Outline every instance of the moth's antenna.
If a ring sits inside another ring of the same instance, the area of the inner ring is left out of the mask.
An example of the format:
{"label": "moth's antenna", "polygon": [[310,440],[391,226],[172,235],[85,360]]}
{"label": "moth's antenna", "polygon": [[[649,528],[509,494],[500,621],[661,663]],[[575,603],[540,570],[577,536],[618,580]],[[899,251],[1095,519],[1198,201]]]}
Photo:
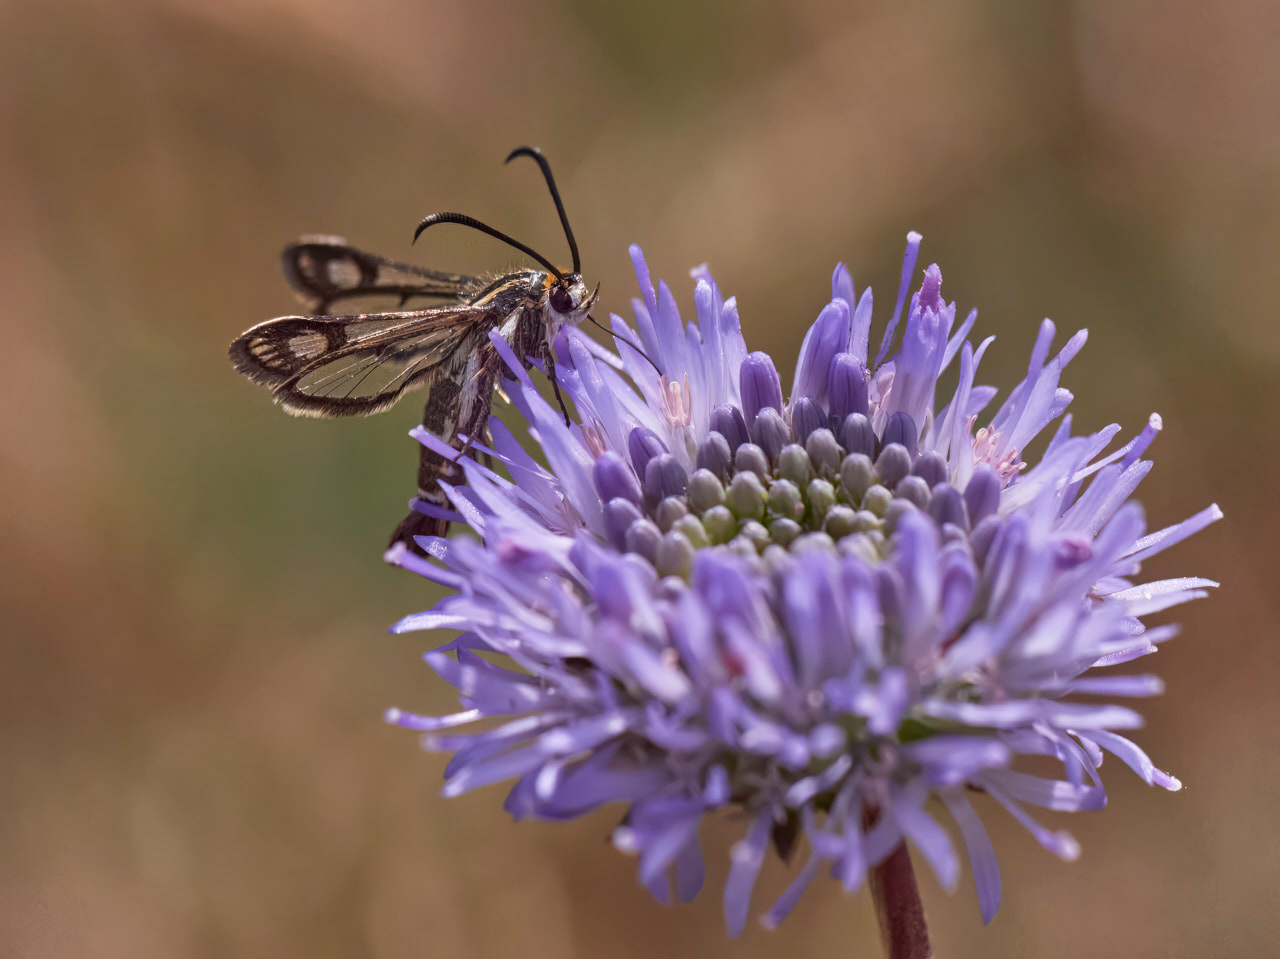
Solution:
{"label": "moth's antenna", "polygon": [[662,372],[648,355],[635,343],[630,338],[621,335],[615,331],[605,327],[599,323],[592,317],[588,314],[587,320],[606,333],[615,337],[626,343],[646,360],[655,370],[661,376]]}
{"label": "moth's antenna", "polygon": [[523,146],[512,151],[505,160],[504,164],[519,156],[529,156],[537,162],[543,174],[556,207],[571,253],[574,273],[581,273],[579,251],[564,208],[561,197],[553,177],[548,161],[538,148]]}
{"label": "moth's antenna", "polygon": [[464,214],[449,212],[440,212],[429,215],[422,220],[415,231],[413,239],[414,243],[427,228],[439,223],[454,223],[469,227],[499,240],[519,250],[533,259],[552,273],[563,283],[565,278],[563,273],[542,256],[528,246],[474,218]]}

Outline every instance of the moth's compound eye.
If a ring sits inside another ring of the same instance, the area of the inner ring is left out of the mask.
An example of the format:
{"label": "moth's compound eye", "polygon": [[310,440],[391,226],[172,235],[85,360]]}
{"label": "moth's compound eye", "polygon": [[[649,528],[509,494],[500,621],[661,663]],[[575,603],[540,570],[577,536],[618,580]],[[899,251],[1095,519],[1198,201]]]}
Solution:
{"label": "moth's compound eye", "polygon": [[564,286],[557,284],[551,288],[549,295],[549,300],[550,304],[558,313],[567,314],[573,311],[575,304],[572,296]]}

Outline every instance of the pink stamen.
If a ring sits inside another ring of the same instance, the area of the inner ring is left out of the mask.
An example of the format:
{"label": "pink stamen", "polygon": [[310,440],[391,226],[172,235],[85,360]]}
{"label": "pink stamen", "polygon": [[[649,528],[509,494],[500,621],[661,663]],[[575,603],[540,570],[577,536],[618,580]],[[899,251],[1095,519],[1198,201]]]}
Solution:
{"label": "pink stamen", "polygon": [[591,423],[582,425],[582,431],[583,439],[588,450],[594,458],[598,458],[609,448],[605,436],[603,425],[596,420]]}
{"label": "pink stamen", "polygon": [[663,411],[670,427],[674,429],[690,427],[692,418],[692,405],[688,374],[684,378],[683,385],[671,381],[667,374],[662,374],[659,378]]}
{"label": "pink stamen", "polygon": [[[1017,449],[1010,449],[997,459],[996,454],[1000,446],[1001,434],[987,427],[983,427],[977,431],[973,438],[973,449],[975,464],[984,463],[992,467],[1002,481],[1006,482],[1013,476],[1025,469],[1027,464],[1021,460]],[[970,417],[968,424],[970,430],[977,417]]]}

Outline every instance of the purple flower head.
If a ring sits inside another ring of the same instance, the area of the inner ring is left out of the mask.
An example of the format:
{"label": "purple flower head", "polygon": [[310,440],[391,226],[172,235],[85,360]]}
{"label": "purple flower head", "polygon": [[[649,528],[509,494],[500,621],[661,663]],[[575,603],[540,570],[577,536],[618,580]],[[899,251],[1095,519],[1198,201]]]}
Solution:
{"label": "purple flower head", "polygon": [[[1128,737],[1142,716],[1115,700],[1159,693],[1157,678],[1112,670],[1155,651],[1176,629],[1144,626],[1143,617],[1205,594],[1205,579],[1141,580],[1141,562],[1220,518],[1216,505],[1152,534],[1132,494],[1152,464],[1141,458],[1162,424],[1156,415],[1134,439],[1108,452],[1120,426],[1073,436],[1060,374],[1085,342],[1081,331],[1053,354],[1054,324],[1043,323],[1025,377],[990,414],[997,390],[975,382],[989,340],[971,345],[972,312],[958,329],[936,265],[908,297],[921,238],[910,234],[898,302],[875,363],[868,363],[871,292],[858,298],[843,266],[832,276],[833,297],[804,340],[788,404],[772,359],[746,349],[734,300],[725,300],[705,269],[695,272],[695,321],[686,322],[664,283],[655,291],[638,247],[631,250],[641,290],[633,325],[614,315],[616,355],[571,328],[556,380],[580,418],[569,427],[513,357],[507,393],[538,445],[534,456],[500,423],[493,423],[492,467],[464,458],[465,484],[445,490],[474,535],[420,540],[429,560],[396,547],[387,558],[455,591],[432,610],[407,617],[393,631],[444,628],[460,635],[426,655],[428,665],[459,692],[460,711],[440,717],[391,710],[388,721],[423,733],[425,746],[451,753],[444,794],[511,782],[506,808],[516,817],[565,820],[610,803],[624,807],[614,845],[638,858],[640,881],[660,900],[693,898],[706,874],[698,834],[703,817],[730,807],[746,819],[722,895],[729,931],[741,931],[768,846],[803,848],[808,858],[792,886],[762,917],[770,927],[787,915],[806,885],[824,871],[852,891],[906,839],[948,888],[957,883],[961,861],[938,815],[953,817],[968,853],[984,920],[993,917],[1002,894],[999,870],[979,813],[1003,809],[1061,859],[1079,854],[1070,835],[1040,826],[1027,807],[1090,811],[1106,804],[1099,766],[1108,751],[1153,786],[1180,788]],[[1054,422],[1058,424],[1037,462],[1023,460],[1028,444]],[[1025,771],[1032,759],[1061,766],[1055,778]],[[422,443],[451,456],[442,440],[418,430]],[[939,379],[954,367],[955,386],[940,397]],[[901,344],[891,351],[905,306]]]}

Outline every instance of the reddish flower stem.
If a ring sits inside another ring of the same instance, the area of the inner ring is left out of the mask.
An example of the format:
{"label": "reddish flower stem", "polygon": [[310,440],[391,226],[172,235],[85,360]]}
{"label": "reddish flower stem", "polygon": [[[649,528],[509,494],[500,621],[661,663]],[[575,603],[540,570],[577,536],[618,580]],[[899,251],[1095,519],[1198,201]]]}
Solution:
{"label": "reddish flower stem", "polygon": [[887,959],[933,959],[922,904],[919,894],[909,853],[905,843],[899,844],[891,855],[871,871],[870,884]]}

